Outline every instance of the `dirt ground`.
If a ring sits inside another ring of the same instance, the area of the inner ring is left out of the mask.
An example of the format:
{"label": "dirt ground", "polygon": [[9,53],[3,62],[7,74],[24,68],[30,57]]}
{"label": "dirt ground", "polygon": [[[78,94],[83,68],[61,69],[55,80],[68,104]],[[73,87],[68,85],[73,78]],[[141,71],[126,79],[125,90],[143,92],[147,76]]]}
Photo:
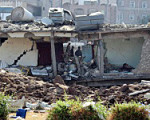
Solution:
{"label": "dirt ground", "polygon": [[[48,115],[47,111],[46,113],[37,113],[31,112],[27,112],[26,119],[24,120],[46,120],[46,119]],[[8,116],[13,116],[11,115],[15,116],[17,114],[14,113],[12,113]],[[9,118],[8,120],[15,120],[13,118]]]}

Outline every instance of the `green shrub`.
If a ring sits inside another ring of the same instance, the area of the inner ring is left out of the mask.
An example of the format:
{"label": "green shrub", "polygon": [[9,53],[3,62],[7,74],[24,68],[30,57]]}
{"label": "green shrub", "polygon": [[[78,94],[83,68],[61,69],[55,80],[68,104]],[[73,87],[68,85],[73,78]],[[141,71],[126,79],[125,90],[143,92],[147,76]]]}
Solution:
{"label": "green shrub", "polygon": [[49,111],[49,115],[47,119],[48,120],[101,120],[105,119],[106,115],[106,109],[100,102],[96,103],[92,102],[87,102],[83,103],[80,101],[68,100],[66,101],[58,101],[54,107]]}
{"label": "green shrub", "polygon": [[[71,120],[71,113],[69,107],[73,105],[74,103],[74,101],[72,100],[63,101],[59,100],[60,101],[57,101],[56,105],[49,111],[49,115],[47,119],[48,120]],[[78,102],[79,105],[81,103],[79,102]],[[75,103],[77,104],[77,102]]]}
{"label": "green shrub", "polygon": [[147,110],[146,112],[146,107],[141,105],[142,104],[140,104],[133,102],[129,102],[131,103],[116,104],[115,105],[115,106],[111,108],[110,112],[106,120],[149,120],[149,114]]}
{"label": "green shrub", "polygon": [[8,99],[9,97],[4,95],[3,93],[0,93],[0,120],[7,120],[8,112]]}

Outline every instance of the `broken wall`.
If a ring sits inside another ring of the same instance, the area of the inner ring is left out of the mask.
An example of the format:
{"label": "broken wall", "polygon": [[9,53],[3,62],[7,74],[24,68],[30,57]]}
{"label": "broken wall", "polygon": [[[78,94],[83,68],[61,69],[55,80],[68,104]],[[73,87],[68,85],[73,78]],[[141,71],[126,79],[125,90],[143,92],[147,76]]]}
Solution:
{"label": "broken wall", "polygon": [[92,59],[93,55],[92,50],[92,46],[90,45],[86,45],[82,47],[82,56],[85,57],[84,60],[86,62],[90,62]]}
{"label": "broken wall", "polygon": [[108,58],[108,62],[112,64],[121,66],[125,63],[126,63],[134,67],[138,67],[137,66],[139,62],[141,57],[142,47],[144,42],[144,38],[131,38],[129,39],[104,39],[106,53],[105,56],[106,57]]}
{"label": "broken wall", "polygon": [[135,73],[140,74],[149,74],[150,72],[150,38],[149,34],[146,38],[145,36],[145,41],[142,48],[141,58],[140,62],[138,66],[134,71]]}
{"label": "broken wall", "polygon": [[[17,64],[17,65],[30,66],[37,66],[38,56],[38,50],[36,49],[36,45],[35,43],[33,47],[33,42],[28,39],[24,38],[7,38],[9,39],[5,41],[0,48],[0,60],[4,61],[10,65],[12,65],[16,59],[17,61],[18,59]],[[33,50],[30,49],[33,48]],[[20,57],[19,59],[17,58]],[[26,54],[23,54],[24,53]]]}

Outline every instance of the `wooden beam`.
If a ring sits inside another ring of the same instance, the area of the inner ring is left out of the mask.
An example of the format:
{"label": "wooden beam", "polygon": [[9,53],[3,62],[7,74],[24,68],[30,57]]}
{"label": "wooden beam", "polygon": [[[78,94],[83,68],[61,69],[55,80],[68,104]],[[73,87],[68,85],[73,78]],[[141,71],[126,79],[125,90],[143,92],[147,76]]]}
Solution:
{"label": "wooden beam", "polygon": [[51,38],[50,36],[51,46],[51,52],[52,64],[54,76],[58,75],[57,74],[57,70],[56,61],[56,55],[55,50],[55,46],[54,42],[55,44],[54,39],[54,35],[53,33]]}

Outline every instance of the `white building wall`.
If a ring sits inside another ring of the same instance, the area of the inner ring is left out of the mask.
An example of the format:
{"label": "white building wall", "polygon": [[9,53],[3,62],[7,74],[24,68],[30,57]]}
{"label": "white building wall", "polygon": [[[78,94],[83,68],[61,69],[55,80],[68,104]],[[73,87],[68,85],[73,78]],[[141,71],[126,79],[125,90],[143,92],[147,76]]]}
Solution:
{"label": "white building wall", "polygon": [[138,65],[141,58],[142,47],[144,42],[144,39],[142,38],[134,38],[133,40],[133,38],[129,40],[120,39],[114,40],[116,39],[110,39],[104,40],[106,47],[106,57],[108,58],[108,62],[112,64],[119,65],[124,65],[122,64],[126,63],[134,67],[136,67]]}
{"label": "white building wall", "polygon": [[[149,16],[150,10],[150,0],[117,0],[117,12],[118,10],[116,17],[117,15],[117,19],[116,23],[119,24],[123,22],[123,23],[128,24],[147,24],[150,18],[150,14]],[[144,5],[143,7],[143,3],[145,3]]]}
{"label": "white building wall", "polygon": [[[8,64],[10,65],[14,63],[14,59],[15,60],[25,51],[29,51],[31,48],[33,43],[29,39],[21,38],[10,38],[4,42],[0,48],[0,60],[4,61]],[[36,49],[36,45],[35,43],[33,50],[33,51],[28,52],[19,60],[17,65],[30,66],[37,66],[38,62],[38,50]]]}

